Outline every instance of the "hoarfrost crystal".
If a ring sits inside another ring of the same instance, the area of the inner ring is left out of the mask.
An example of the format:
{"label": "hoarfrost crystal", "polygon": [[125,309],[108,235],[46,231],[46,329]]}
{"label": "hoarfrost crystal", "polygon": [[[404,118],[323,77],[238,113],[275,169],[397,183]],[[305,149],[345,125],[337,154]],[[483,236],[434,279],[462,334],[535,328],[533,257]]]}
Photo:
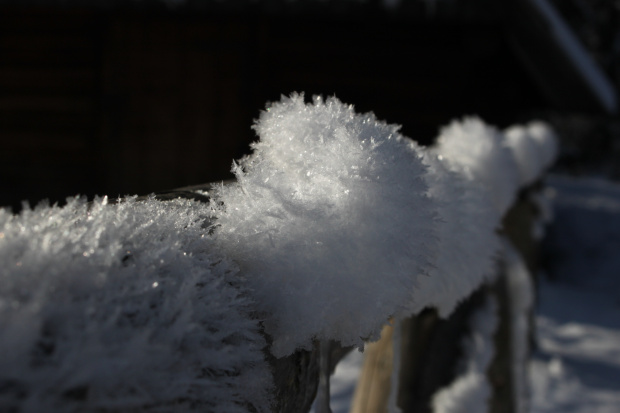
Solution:
{"label": "hoarfrost crystal", "polygon": [[299,347],[309,348],[313,339],[334,339],[345,345],[362,345],[365,340],[377,338],[381,328],[393,314],[408,311],[419,275],[427,272],[435,251],[435,205],[428,196],[420,150],[408,139],[399,134],[398,127],[379,121],[371,114],[356,114],[352,107],[332,98],[325,101],[315,96],[313,104],[306,104],[302,95],[293,95],[273,104],[268,112],[263,112],[255,128],[261,140],[253,145],[254,153],[232,167],[238,182],[234,185],[215,189],[212,205],[217,225],[215,237],[225,253],[238,262],[268,316],[265,322],[266,330],[274,337],[272,352],[277,356],[287,355]]}
{"label": "hoarfrost crystal", "polygon": [[258,329],[258,321],[250,319],[251,301],[235,280],[235,267],[223,257],[212,254],[209,242],[201,236],[208,209],[196,202],[184,200],[162,202],[151,199],[139,202],[132,198],[110,205],[106,199],[97,199],[90,205],[82,198],[73,198],[63,207],[41,205],[33,210],[27,208],[16,217],[6,210],[0,211],[0,323],[0,411],[49,412],[117,410],[141,412],[158,408],[178,412],[201,411],[212,408],[228,412],[269,411],[271,377],[261,350],[265,343]]}
{"label": "hoarfrost crystal", "polygon": [[439,248],[434,265],[425,277],[419,279],[419,290],[415,298],[414,313],[426,307],[436,307],[442,317],[447,317],[461,300],[468,296],[484,282],[495,276],[496,270],[495,265],[496,255],[500,245],[495,231],[500,226],[500,216],[489,203],[486,192],[479,182],[468,179],[461,173],[450,171],[446,164],[446,160],[429,151],[424,157],[424,162],[428,167],[426,178],[429,188],[429,196],[436,201],[440,221],[436,223],[438,234]]}
{"label": "hoarfrost crystal", "polygon": [[453,122],[442,130],[435,149],[436,153],[440,155],[446,159],[450,168],[463,174],[472,180],[477,181],[486,187],[491,201],[501,216],[506,212],[515,199],[519,185],[519,170],[515,159],[509,147],[505,144],[502,134],[495,128],[487,125],[478,118],[473,117]]}

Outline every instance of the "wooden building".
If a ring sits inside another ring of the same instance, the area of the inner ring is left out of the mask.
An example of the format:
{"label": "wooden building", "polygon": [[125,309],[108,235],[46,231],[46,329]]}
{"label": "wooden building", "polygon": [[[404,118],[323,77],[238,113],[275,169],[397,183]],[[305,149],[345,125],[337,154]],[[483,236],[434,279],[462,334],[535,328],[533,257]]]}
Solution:
{"label": "wooden building", "polygon": [[372,111],[381,119],[402,125],[403,133],[424,144],[430,143],[441,125],[464,115],[478,115],[488,122],[503,127],[549,110],[602,112],[615,110],[580,71],[579,64],[559,43],[547,16],[534,5],[538,1],[441,1],[432,14],[427,3],[412,0],[392,9],[375,2],[331,1],[200,2],[188,0],[179,7],[166,7],[156,1],[94,2],[86,8],[77,1],[42,1],[0,2],[0,204],[19,208],[22,199],[34,204],[45,197],[56,203],[73,194],[110,195],[140,194],[229,178],[231,161],[249,152],[249,143],[256,138],[250,126],[267,103],[293,91],[336,96],[361,112]]}

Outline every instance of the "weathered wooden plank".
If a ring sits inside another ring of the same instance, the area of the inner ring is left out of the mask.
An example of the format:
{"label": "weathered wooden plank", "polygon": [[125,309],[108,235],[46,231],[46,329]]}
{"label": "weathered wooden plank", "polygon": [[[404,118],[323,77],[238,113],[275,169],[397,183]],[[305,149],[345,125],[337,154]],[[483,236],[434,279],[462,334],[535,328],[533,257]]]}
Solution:
{"label": "weathered wooden plank", "polygon": [[501,275],[492,287],[497,299],[499,306],[499,322],[494,341],[495,355],[488,370],[487,375],[493,390],[491,398],[489,401],[489,413],[514,413],[515,409],[514,387],[513,383],[512,366],[513,361],[512,354],[512,316],[510,310],[509,294],[506,277]]}
{"label": "weathered wooden plank", "polygon": [[281,359],[276,359],[266,350],[267,359],[272,367],[275,389],[275,404],[272,411],[280,413],[292,413],[305,412],[309,411],[316,394],[318,384],[319,370],[319,347],[318,344],[313,347],[312,351],[301,350],[296,352],[292,355]]}
{"label": "weathered wooden plank", "polygon": [[382,413],[387,412],[387,404],[390,393],[392,369],[393,369],[393,326],[388,325],[383,328],[380,340],[366,345],[364,351],[364,365],[360,375],[353,399],[351,408],[351,412],[358,413]]}
{"label": "weathered wooden plank", "polygon": [[[403,412],[431,412],[431,398],[441,388],[449,384],[456,373],[462,350],[462,339],[469,333],[468,320],[472,313],[484,303],[484,298],[489,290],[485,286],[462,303],[448,319],[440,319],[435,310],[425,310],[417,316],[408,318],[402,321],[401,363],[399,367],[399,375],[397,404]],[[365,354],[364,364],[351,410],[352,413],[363,413],[386,412],[390,392],[390,379],[392,371],[393,344],[391,340],[391,327],[387,326],[379,342],[368,344]]]}

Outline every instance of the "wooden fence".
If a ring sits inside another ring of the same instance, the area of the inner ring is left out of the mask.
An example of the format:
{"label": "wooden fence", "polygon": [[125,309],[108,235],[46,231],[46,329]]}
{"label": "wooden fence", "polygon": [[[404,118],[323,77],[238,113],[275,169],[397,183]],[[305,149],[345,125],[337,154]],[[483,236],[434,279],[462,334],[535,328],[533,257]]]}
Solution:
{"label": "wooden fence", "polygon": [[[510,313],[510,300],[512,292],[507,282],[506,265],[500,260],[498,268],[499,273],[494,282],[482,286],[462,302],[448,319],[441,319],[435,309],[427,309],[414,316],[401,321],[400,345],[402,353],[398,376],[397,404],[403,413],[432,413],[431,400],[438,391],[451,383],[456,377],[463,353],[462,342],[469,333],[468,321],[472,314],[483,305],[489,295],[495,296],[499,304],[499,326],[494,337],[495,355],[487,372],[487,378],[492,387],[492,395],[489,401],[489,413],[517,413],[513,379],[512,317]],[[278,359],[266,351],[266,356],[272,368],[276,392],[273,411],[280,413],[296,413],[309,411],[316,396],[320,377],[320,345],[317,341],[311,351],[299,350],[290,356]],[[393,325],[387,325],[384,329],[380,341],[366,345],[363,363],[350,413],[378,413],[387,412],[393,374]],[[538,267],[538,241],[533,235],[533,228],[541,213],[532,196],[543,189],[539,182],[520,191],[518,198],[504,217],[502,233],[515,247],[521,255],[531,274],[535,274]],[[208,200],[203,191],[209,191],[210,185],[199,185],[156,194],[158,199],[167,200],[179,197],[189,198],[204,202]],[[334,370],[339,361],[349,352],[358,350],[342,347],[333,341],[330,345],[330,372]],[[531,324],[527,343],[533,344],[534,332]]]}

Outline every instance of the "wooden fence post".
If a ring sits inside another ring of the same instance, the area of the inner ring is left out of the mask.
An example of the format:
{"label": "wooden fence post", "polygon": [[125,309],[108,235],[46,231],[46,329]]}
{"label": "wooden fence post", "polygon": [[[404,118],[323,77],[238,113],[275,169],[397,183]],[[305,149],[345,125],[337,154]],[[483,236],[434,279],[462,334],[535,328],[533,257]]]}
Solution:
{"label": "wooden fence post", "polygon": [[[469,332],[468,321],[473,312],[483,304],[487,295],[495,295],[499,304],[499,324],[494,339],[496,353],[487,372],[493,392],[489,405],[489,413],[513,413],[515,409],[515,397],[513,389],[512,364],[512,319],[505,266],[500,261],[498,270],[500,274],[494,283],[484,286],[459,305],[447,320],[440,319],[435,310],[428,309],[413,317],[402,320],[401,364],[399,376],[397,404],[403,413],[431,413],[431,399],[437,391],[451,383],[455,376],[462,353],[462,342]],[[387,326],[378,342],[369,344],[366,348],[364,362],[350,413],[378,413],[387,412],[387,405],[390,392],[393,351],[391,326]],[[509,239],[523,256],[530,270],[533,274],[538,264],[538,246],[532,232],[533,224],[539,212],[530,197],[531,193],[540,189],[540,183],[520,192],[517,200],[505,216],[502,234]]]}
{"label": "wooden fence post", "polygon": [[393,344],[392,340],[393,330],[393,326],[388,325],[383,328],[380,340],[365,346],[364,355],[364,367],[358,380],[352,404],[351,411],[358,413],[368,412],[385,413],[390,392],[393,357]]}
{"label": "wooden fence post", "polygon": [[[499,302],[499,326],[495,336],[495,356],[488,371],[488,376],[493,392],[489,405],[489,413],[514,413],[514,401],[512,375],[512,353],[511,320],[508,288],[504,274],[500,274],[495,283],[483,286],[459,305],[448,319],[442,320],[434,309],[426,309],[416,316],[396,321],[401,323],[401,362],[398,383],[391,383],[393,365],[393,327],[388,325],[383,329],[380,341],[366,345],[363,369],[358,382],[350,413],[387,413],[391,385],[398,385],[397,404],[404,413],[431,413],[431,398],[437,391],[451,383],[455,376],[462,354],[462,342],[469,332],[468,320],[475,311],[482,306],[487,295],[494,294]],[[316,394],[319,375],[319,350],[317,342],[311,351],[301,350],[289,356],[279,359],[266,355],[274,373],[275,393],[274,413],[295,413],[309,411]],[[537,246],[531,230],[538,212],[529,195],[540,186],[520,192],[518,199],[504,219],[503,235],[509,238],[522,255],[531,271],[537,266]],[[157,194],[157,198],[163,200],[179,197],[191,198],[204,202],[208,201],[208,184]],[[331,347],[331,370],[352,348],[343,348],[334,343]]]}

